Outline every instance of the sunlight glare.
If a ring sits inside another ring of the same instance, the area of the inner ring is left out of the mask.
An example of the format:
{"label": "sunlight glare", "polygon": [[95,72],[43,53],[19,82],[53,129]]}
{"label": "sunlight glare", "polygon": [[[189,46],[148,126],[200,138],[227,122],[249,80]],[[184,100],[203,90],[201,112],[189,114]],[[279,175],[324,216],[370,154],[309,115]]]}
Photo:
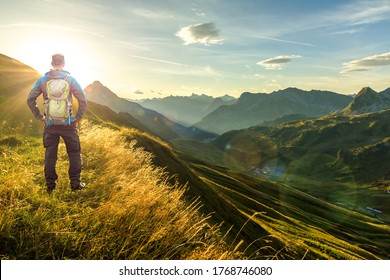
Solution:
{"label": "sunlight glare", "polygon": [[96,76],[96,72],[98,68],[96,56],[90,49],[87,49],[87,42],[86,42],[79,38],[71,37],[56,33],[53,32],[40,38],[32,38],[27,47],[19,47],[15,48],[16,57],[21,61],[37,70],[39,73],[43,74],[51,69],[51,56],[55,53],[62,53],[65,57],[65,70],[69,71],[76,79],[82,87],[84,87],[93,82]]}

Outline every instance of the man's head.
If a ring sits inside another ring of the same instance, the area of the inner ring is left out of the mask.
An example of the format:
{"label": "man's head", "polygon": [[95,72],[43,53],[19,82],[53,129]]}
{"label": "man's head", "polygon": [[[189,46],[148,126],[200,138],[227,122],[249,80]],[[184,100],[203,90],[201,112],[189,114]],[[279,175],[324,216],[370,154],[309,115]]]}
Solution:
{"label": "man's head", "polygon": [[64,55],[59,53],[57,53],[52,55],[52,61],[51,66],[52,64],[53,69],[63,69],[63,68],[65,64]]}

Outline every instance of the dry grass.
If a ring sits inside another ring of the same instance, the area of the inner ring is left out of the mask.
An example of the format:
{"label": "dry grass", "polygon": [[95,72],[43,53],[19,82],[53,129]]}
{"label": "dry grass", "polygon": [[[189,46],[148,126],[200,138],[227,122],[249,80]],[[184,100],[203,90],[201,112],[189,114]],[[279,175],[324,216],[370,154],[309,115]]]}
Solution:
{"label": "dry grass", "polygon": [[190,205],[183,200],[184,186],[168,184],[168,178],[163,170],[152,165],[152,155],[139,148],[134,147],[135,142],[126,142],[126,136],[134,132],[130,130],[117,130],[84,124],[80,136],[82,145],[83,165],[83,177],[89,187],[78,193],[71,193],[67,176],[68,163],[64,145],[60,144],[59,159],[57,170],[59,175],[58,190],[50,196],[44,192],[43,169],[43,149],[39,139],[13,135],[16,144],[12,145],[7,141],[13,137],[3,136],[0,146],[0,255],[2,259],[231,259],[241,257],[236,253],[228,250],[217,226],[210,225],[207,217],[202,217],[197,210],[199,206],[195,203]]}

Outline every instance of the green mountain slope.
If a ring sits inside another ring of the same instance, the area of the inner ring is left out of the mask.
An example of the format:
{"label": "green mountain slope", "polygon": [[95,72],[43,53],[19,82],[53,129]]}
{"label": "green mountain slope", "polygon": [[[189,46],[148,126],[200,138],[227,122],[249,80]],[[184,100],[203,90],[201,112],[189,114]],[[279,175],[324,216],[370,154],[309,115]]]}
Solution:
{"label": "green mountain slope", "polygon": [[390,208],[388,204],[390,185],[390,143],[390,110],[384,110],[377,113],[365,114],[353,116],[330,116],[313,120],[298,121],[274,127],[253,127],[249,129],[228,132],[215,140],[213,144],[241,162],[249,172],[257,176],[268,178],[282,182],[321,199],[370,216],[377,216],[378,220],[390,221]]}
{"label": "green mountain slope", "polygon": [[[294,170],[300,174],[310,173],[314,176],[321,175],[317,172],[324,172],[322,175],[337,176],[342,176],[342,166],[349,166],[352,175],[360,182],[371,182],[377,180],[390,180],[389,162],[385,159],[389,156],[388,139],[390,132],[390,109],[376,113],[353,116],[331,116],[313,120],[297,121],[274,127],[254,127],[247,129],[228,132],[215,140],[213,144],[237,158],[241,158],[248,168],[263,168],[274,162],[279,162],[287,168],[294,166],[293,162],[305,157],[313,159],[323,157],[324,162],[312,166],[312,168],[306,169],[310,161],[300,167],[295,164]],[[363,155],[374,154],[374,152],[381,152],[383,156],[377,158],[377,165],[374,166],[363,158]]]}
{"label": "green mountain slope", "polygon": [[[233,206],[244,216],[251,220],[243,226],[242,231],[238,238],[246,238],[254,243],[245,251],[252,257],[268,255],[269,258],[319,259],[372,259],[381,258],[388,259],[390,255],[389,241],[384,237],[389,235],[390,227],[374,218],[328,203],[283,184],[276,184],[266,180],[246,175],[222,168],[212,168],[202,165],[194,165],[193,167],[199,175],[211,188],[217,192],[221,199]],[[231,220],[240,216],[230,216]],[[258,249],[253,251],[253,246]]]}

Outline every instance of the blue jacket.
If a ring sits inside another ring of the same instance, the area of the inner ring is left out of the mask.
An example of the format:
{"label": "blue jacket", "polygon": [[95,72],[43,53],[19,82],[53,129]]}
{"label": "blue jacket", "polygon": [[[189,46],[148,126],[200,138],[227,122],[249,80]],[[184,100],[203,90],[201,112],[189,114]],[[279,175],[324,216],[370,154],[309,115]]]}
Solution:
{"label": "blue jacket", "polygon": [[[70,123],[75,120],[80,121],[84,115],[87,108],[87,102],[85,93],[79,84],[70,74],[70,73],[64,70],[52,70],[48,72],[37,81],[31,90],[29,94],[27,99],[27,103],[35,117],[39,120],[43,119],[43,115],[40,111],[37,105],[37,98],[43,93],[44,102],[47,98],[47,94],[46,87],[48,81],[52,79],[64,79],[67,77],[70,87],[70,93],[78,100],[79,104],[78,110],[75,116],[70,116]],[[49,125],[51,123],[46,123]]]}

